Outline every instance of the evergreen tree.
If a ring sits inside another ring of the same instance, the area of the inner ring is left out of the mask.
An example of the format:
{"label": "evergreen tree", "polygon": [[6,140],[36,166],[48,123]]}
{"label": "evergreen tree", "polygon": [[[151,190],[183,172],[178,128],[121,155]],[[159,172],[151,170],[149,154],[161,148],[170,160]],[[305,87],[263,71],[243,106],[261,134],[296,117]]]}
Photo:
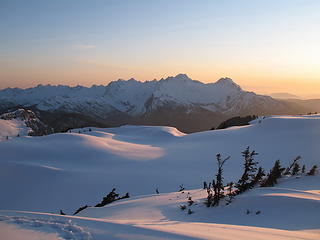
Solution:
{"label": "evergreen tree", "polygon": [[233,201],[235,195],[233,191],[233,188],[234,184],[235,183],[231,182],[227,184],[228,189],[227,190],[227,194],[228,198],[227,201],[227,205]]}
{"label": "evergreen tree", "polygon": [[289,174],[293,175],[292,172],[293,167],[294,169],[295,164],[299,163],[298,162],[301,158],[301,156],[297,156],[293,161],[289,167],[285,170],[284,175],[291,175]]}
{"label": "evergreen tree", "polygon": [[250,147],[247,147],[245,151],[242,152],[242,156],[244,157],[244,170],[243,174],[239,180],[236,186],[238,190],[237,193],[241,193],[253,187],[252,182],[253,184],[253,180],[255,177],[255,173],[257,169],[256,166],[259,163],[254,161],[254,156],[258,155],[259,154],[254,151],[250,151]]}
{"label": "evergreen tree", "polygon": [[130,198],[128,191],[125,195],[115,200],[118,200],[123,199]]}
{"label": "evergreen tree", "polygon": [[102,201],[95,206],[96,207],[101,207],[111,203],[117,200],[118,200],[119,194],[118,194],[115,192],[116,190],[114,187],[111,192],[105,197],[104,197]]}
{"label": "evergreen tree", "polygon": [[203,189],[207,189],[208,187],[207,182],[205,180],[203,183]]}
{"label": "evergreen tree", "polygon": [[281,167],[280,160],[277,160],[274,165],[267,177],[263,182],[261,185],[263,187],[270,187],[277,183],[277,179],[279,179],[281,177],[282,173],[284,170],[285,169]]}
{"label": "evergreen tree", "polygon": [[216,182],[214,186],[214,199],[213,206],[217,205],[218,207],[220,200],[220,199],[224,197],[224,192],[223,194],[224,189],[223,182],[223,167],[224,163],[231,157],[228,157],[223,160],[222,161],[221,154],[217,154],[216,157],[218,166],[218,170],[216,176]]}
{"label": "evergreen tree", "polygon": [[205,201],[207,207],[208,207],[212,206],[213,200],[213,191],[210,186],[208,189],[207,187],[207,198],[206,203]]}
{"label": "evergreen tree", "polygon": [[300,165],[297,163],[295,163],[293,167],[291,175],[297,175],[299,173],[300,169]]}
{"label": "evergreen tree", "polygon": [[60,215],[66,215],[61,209],[60,210]]}
{"label": "evergreen tree", "polygon": [[261,183],[262,178],[265,176],[265,173],[262,167],[259,167],[259,168],[256,174],[250,184],[251,186],[255,186],[256,184]]}
{"label": "evergreen tree", "polygon": [[221,154],[217,154],[216,156],[218,168],[216,175],[215,180],[213,180],[212,187],[214,189],[208,189],[207,192],[208,193],[207,200],[207,206],[218,206],[220,201],[224,196],[223,190],[224,192],[223,179],[223,166],[225,163],[230,157],[228,157],[223,160],[222,161]]}
{"label": "evergreen tree", "polygon": [[72,215],[75,215],[87,208],[90,206],[86,205],[82,207],[81,207],[75,211],[76,212]]}
{"label": "evergreen tree", "polygon": [[317,168],[317,165],[314,165],[307,174],[308,176],[312,176],[316,174],[318,166]]}
{"label": "evergreen tree", "polygon": [[305,172],[305,165],[304,164],[301,171],[303,175]]}
{"label": "evergreen tree", "polygon": [[228,196],[233,194],[233,191],[232,191],[234,184],[235,183],[231,182],[227,184],[228,189],[227,194]]}

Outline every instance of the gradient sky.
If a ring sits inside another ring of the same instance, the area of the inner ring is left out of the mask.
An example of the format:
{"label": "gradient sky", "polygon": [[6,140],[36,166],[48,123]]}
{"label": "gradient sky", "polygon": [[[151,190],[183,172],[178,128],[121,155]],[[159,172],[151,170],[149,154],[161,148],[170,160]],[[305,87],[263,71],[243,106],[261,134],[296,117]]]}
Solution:
{"label": "gradient sky", "polygon": [[81,85],[104,84],[120,78],[127,79],[133,77],[139,80],[149,80],[185,73],[190,77],[205,82],[214,82],[221,77],[230,77],[245,89],[261,93],[286,92],[311,97],[320,96],[320,0],[270,0],[266,1],[248,0],[167,0],[156,1],[124,0],[84,1],[78,0],[26,1],[0,0],[0,88],[13,87],[30,87],[39,84],[56,84]]}

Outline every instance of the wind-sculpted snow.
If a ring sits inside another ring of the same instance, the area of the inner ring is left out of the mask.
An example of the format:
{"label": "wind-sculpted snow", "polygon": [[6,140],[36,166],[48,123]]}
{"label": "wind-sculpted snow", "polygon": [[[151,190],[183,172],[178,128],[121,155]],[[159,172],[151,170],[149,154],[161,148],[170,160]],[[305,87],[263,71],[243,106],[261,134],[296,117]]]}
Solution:
{"label": "wind-sculpted snow", "polygon": [[116,140],[115,141],[114,136],[116,135],[103,133],[103,135],[98,138],[93,136],[88,136],[84,137],[85,144],[90,148],[95,149],[100,149],[106,152],[116,156],[121,157],[128,159],[139,160],[141,161],[146,160],[150,160],[162,157],[166,152],[161,148],[148,145],[138,144],[127,142]]}
{"label": "wind-sculpted snow", "polygon": [[[257,119],[249,126],[191,134],[184,134],[171,127],[126,126],[108,129],[88,128],[72,130],[72,133],[55,134],[41,137],[22,137],[0,142],[0,187],[5,193],[0,200],[0,204],[3,209],[32,210],[50,211],[57,212],[61,207],[70,213],[85,204],[92,205],[96,204],[115,186],[121,194],[129,192],[131,196],[154,193],[156,188],[163,192],[169,192],[178,190],[180,184],[184,184],[187,188],[197,188],[201,186],[203,181],[211,181],[216,168],[215,157],[217,153],[231,157],[225,167],[225,182],[238,180],[242,172],[242,161],[241,152],[248,146],[259,153],[256,158],[260,165],[268,171],[273,165],[276,159],[280,159],[283,166],[288,166],[297,155],[302,156],[301,164],[305,164],[308,170],[313,164],[319,164],[320,151],[318,144],[320,133],[320,115],[307,116],[286,117],[278,116]],[[24,198],[19,198],[20,194],[24,194]]]}
{"label": "wind-sculpted snow", "polygon": [[[198,239],[230,240],[237,239],[241,240],[256,239],[264,240],[277,239],[283,240],[302,239],[315,240],[319,239],[320,233],[319,215],[320,211],[320,182],[319,176],[284,177],[275,187],[263,188],[256,188],[236,197],[231,204],[227,205],[223,200],[219,207],[207,208],[203,203],[206,197],[206,191],[201,189],[189,190],[182,192],[165,193],[141,196],[119,201],[101,208],[87,208],[76,216],[62,216],[45,213],[7,211],[0,211],[0,232],[3,222],[12,226],[18,226],[22,229],[31,229],[40,233],[55,234],[62,239],[117,239],[132,239],[136,240],[155,239]],[[190,207],[187,202],[190,196],[194,202]],[[187,209],[181,210],[180,205],[186,205]],[[188,214],[188,208],[192,210],[193,214]],[[52,239],[47,235],[47,239]]]}
{"label": "wind-sculpted snow", "polygon": [[[80,216],[91,217],[95,217],[101,219],[107,219],[128,224],[158,224],[162,221],[196,222],[217,223],[231,225],[237,225],[288,230],[314,230],[320,228],[320,223],[317,216],[320,212],[320,176],[315,176],[311,177],[307,176],[302,177],[300,176],[296,178],[282,178],[277,186],[268,188],[256,188],[244,194],[235,197],[235,200],[229,206],[222,202],[220,207],[212,208],[207,208],[204,203],[207,195],[206,190],[188,190],[181,192],[157,194],[139,197],[118,202],[103,208],[89,208],[79,214]],[[188,204],[188,198],[191,197],[194,202],[190,207]],[[187,211],[190,208],[195,214],[189,217]],[[186,205],[187,209],[183,211],[178,207],[181,205]],[[318,189],[318,192],[310,192],[310,189]]]}
{"label": "wind-sculpted snow", "polygon": [[[159,230],[148,229],[147,227],[142,227],[131,225],[123,224],[103,219],[68,216],[60,216],[55,214],[45,213],[6,211],[0,211],[0,233],[9,239],[38,240],[110,240],[191,240],[197,240],[197,237],[191,237],[186,234],[182,233],[177,234]],[[21,238],[16,238],[17,235]],[[23,239],[21,237],[23,233]]]}
{"label": "wind-sculpted snow", "polygon": [[42,230],[45,232],[47,231],[52,232],[57,232],[60,238],[64,239],[77,240],[91,240],[92,238],[90,233],[86,231],[81,227],[73,224],[71,219],[60,219],[56,218],[56,219],[52,217],[48,219],[42,218],[34,218],[26,216],[12,216],[0,215],[0,222],[10,223],[18,225],[23,228],[32,229]]}
{"label": "wind-sculpted snow", "polygon": [[21,228],[20,226],[12,224],[9,224],[3,221],[1,222],[0,220],[0,230],[2,239],[11,240],[61,240],[61,238],[55,233],[46,233],[38,231],[35,229],[29,229]]}
{"label": "wind-sculpted snow", "polygon": [[[241,240],[254,239],[310,239],[314,240],[319,239],[320,233],[319,217],[320,211],[319,176],[299,176],[280,179],[279,184],[271,188],[256,188],[236,197],[231,204],[208,209],[203,203],[207,192],[199,189],[204,181],[211,181],[216,170],[215,154],[232,157],[226,163],[224,171],[224,182],[236,181],[242,173],[243,163],[241,152],[248,146],[259,153],[255,158],[267,172],[273,165],[276,159],[280,159],[282,166],[287,167],[297,155],[303,156],[299,163],[306,165],[307,171],[314,164],[319,165],[320,150],[318,144],[320,136],[320,115],[308,116],[281,116],[261,117],[255,120],[248,126],[190,134],[184,134],[172,127],[127,126],[106,129],[94,128],[75,129],[68,133],[56,134],[40,137],[20,137],[0,142],[0,198],[1,214],[0,231],[8,233],[15,226],[17,233],[24,230],[30,230],[34,232],[24,232],[26,239],[37,239],[28,236],[41,236],[47,234],[47,239],[225,239],[230,240],[236,238]],[[121,197],[128,191],[131,197],[100,208],[89,207],[75,216],[63,216],[55,215],[61,208],[67,215],[72,215],[78,208],[87,204],[94,207],[114,186]],[[192,197],[194,204],[188,207],[194,212],[190,215],[178,207],[182,204],[187,204],[188,197]],[[184,192],[177,192],[181,183],[187,188]],[[39,213],[8,211],[13,209],[18,210],[44,212]],[[157,188],[160,194],[154,194]]]}

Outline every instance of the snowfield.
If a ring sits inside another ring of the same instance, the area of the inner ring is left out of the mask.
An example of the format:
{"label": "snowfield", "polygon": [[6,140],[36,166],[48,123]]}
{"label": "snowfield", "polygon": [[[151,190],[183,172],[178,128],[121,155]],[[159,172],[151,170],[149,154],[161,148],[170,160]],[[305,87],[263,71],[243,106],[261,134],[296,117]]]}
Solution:
{"label": "snowfield", "polygon": [[24,121],[17,119],[8,120],[0,119],[0,141],[7,140],[7,138],[9,139],[17,137],[18,135],[21,136],[27,136],[31,129],[25,125]]}
{"label": "snowfield", "polygon": [[[237,180],[242,173],[243,160],[240,153],[248,146],[260,154],[255,158],[267,172],[279,158],[283,167],[288,166],[296,156],[301,155],[300,165],[305,164],[308,171],[313,164],[320,165],[320,115],[309,116],[274,116],[257,119],[248,126],[190,134],[184,134],[172,127],[127,126],[105,129],[94,128],[74,129],[71,133],[56,134],[40,137],[22,137],[0,141],[0,234],[8,239],[247,239],[320,239],[320,175],[282,178],[277,186],[268,188],[256,188],[236,197],[230,205],[223,203],[219,207],[207,208],[203,203],[207,192],[201,189],[203,181],[211,181],[216,171],[215,155],[219,153],[231,157],[224,169],[225,183]],[[131,197],[100,208],[89,207],[75,216],[71,216],[80,206],[97,204],[114,186],[122,196],[128,191]],[[185,210],[180,210],[179,205],[187,204],[189,195],[196,202]],[[187,188],[183,193],[178,192],[180,183]],[[57,215],[61,209],[68,215],[64,216]],[[194,212],[190,216],[187,212],[189,208]],[[154,194],[157,187],[161,194]]]}

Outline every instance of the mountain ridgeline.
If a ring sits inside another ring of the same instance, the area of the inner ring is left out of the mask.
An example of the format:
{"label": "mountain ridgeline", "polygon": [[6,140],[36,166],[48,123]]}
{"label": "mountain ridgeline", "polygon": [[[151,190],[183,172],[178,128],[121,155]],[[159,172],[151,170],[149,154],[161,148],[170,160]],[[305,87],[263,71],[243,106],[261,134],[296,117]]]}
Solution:
{"label": "mountain ridgeline", "polygon": [[268,96],[260,95],[244,90],[229,78],[222,78],[214,83],[204,83],[190,79],[186,74],[180,74],[174,77],[169,77],[165,79],[141,82],[134,79],[113,81],[106,86],[101,85],[89,87],[78,86],[72,87],[61,85],[56,86],[48,85],[39,85],[33,88],[24,89],[16,88],[8,88],[0,91],[0,114],[20,108],[25,108],[34,111],[42,122],[53,128],[57,132],[65,131],[71,128],[90,126],[105,127],[118,126],[126,124],[145,125],[163,125],[175,127],[186,133],[208,130],[219,125],[223,121],[235,116],[281,114],[293,114],[306,113],[310,111],[316,111],[316,109],[310,109],[304,105],[274,99]]}

